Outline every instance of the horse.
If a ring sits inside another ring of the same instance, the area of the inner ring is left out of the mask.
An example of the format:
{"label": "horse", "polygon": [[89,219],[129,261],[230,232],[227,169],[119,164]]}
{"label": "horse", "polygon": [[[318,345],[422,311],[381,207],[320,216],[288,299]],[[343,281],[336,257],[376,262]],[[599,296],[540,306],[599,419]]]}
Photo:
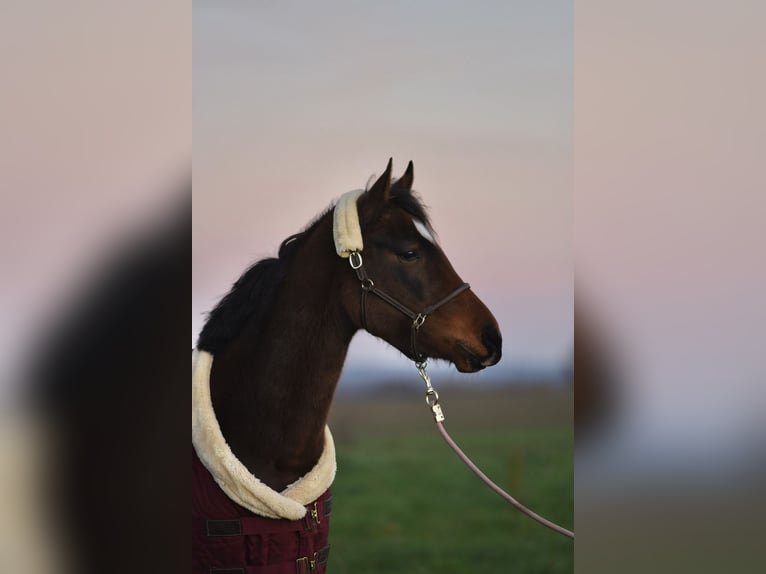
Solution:
{"label": "horse", "polygon": [[421,366],[427,358],[447,360],[461,372],[475,372],[495,364],[501,359],[502,339],[497,321],[487,307],[462,280],[439,245],[424,206],[412,189],[414,170],[411,160],[401,178],[392,180],[392,160],[370,188],[347,193],[299,233],[282,242],[277,257],[261,260],[245,271],[207,317],[193,352],[193,572],[234,573],[325,572],[328,554],[327,535],[331,505],[330,487],[335,475],[335,453],[327,418],[352,337],[362,329],[385,341]]}

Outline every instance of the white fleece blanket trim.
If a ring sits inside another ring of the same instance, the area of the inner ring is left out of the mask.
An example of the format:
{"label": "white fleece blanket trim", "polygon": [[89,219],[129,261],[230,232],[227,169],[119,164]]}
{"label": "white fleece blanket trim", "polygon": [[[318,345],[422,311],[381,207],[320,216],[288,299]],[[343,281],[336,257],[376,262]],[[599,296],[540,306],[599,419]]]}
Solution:
{"label": "white fleece blanket trim", "polygon": [[336,464],[334,443],[329,427],[325,426],[325,446],[317,464],[305,475],[279,492],[272,489],[255,477],[234,455],[222,434],[214,412],[210,395],[209,380],[213,359],[210,353],[195,349],[192,354],[192,442],[199,458],[228,497],[238,504],[261,516],[278,519],[298,520],[306,514],[306,505],[314,501],[329,488],[335,478]]}
{"label": "white fleece blanket trim", "polygon": [[361,252],[363,249],[363,243],[361,230],[356,202],[359,196],[364,193],[364,190],[353,190],[342,195],[335,207],[333,213],[333,235],[337,254],[341,257],[348,258],[352,252],[357,251]]}

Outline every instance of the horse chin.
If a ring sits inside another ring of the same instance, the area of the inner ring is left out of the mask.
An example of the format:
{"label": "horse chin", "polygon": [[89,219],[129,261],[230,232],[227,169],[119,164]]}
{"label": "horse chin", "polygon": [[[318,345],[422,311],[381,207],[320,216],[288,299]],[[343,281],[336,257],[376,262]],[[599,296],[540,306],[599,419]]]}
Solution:
{"label": "horse chin", "polygon": [[480,364],[476,364],[464,360],[453,363],[458,371],[462,373],[475,373],[480,371],[486,368],[486,367]]}
{"label": "horse chin", "polygon": [[493,352],[488,356],[483,357],[473,350],[467,345],[459,341],[455,344],[460,352],[458,359],[453,361],[458,371],[465,373],[475,373],[495,364],[499,361],[499,352]]}

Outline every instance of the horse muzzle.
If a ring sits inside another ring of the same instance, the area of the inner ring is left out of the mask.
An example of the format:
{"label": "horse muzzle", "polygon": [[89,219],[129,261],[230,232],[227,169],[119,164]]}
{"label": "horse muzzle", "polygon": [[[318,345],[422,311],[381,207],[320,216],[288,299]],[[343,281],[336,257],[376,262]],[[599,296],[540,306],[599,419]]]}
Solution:
{"label": "horse muzzle", "polygon": [[456,343],[462,360],[454,362],[456,367],[460,372],[477,372],[487,367],[495,365],[500,361],[502,354],[502,337],[496,326],[487,326],[482,329],[481,336],[481,341],[486,350],[484,354],[474,351],[466,344],[460,341]]}

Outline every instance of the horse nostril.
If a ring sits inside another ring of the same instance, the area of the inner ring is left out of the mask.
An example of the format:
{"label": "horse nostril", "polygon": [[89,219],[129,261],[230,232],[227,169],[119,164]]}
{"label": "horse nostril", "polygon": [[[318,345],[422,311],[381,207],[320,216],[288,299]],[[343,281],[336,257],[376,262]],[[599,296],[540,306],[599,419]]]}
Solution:
{"label": "horse nostril", "polygon": [[482,341],[486,348],[490,357],[495,359],[495,363],[500,360],[502,349],[502,336],[496,327],[487,325],[481,332]]}

